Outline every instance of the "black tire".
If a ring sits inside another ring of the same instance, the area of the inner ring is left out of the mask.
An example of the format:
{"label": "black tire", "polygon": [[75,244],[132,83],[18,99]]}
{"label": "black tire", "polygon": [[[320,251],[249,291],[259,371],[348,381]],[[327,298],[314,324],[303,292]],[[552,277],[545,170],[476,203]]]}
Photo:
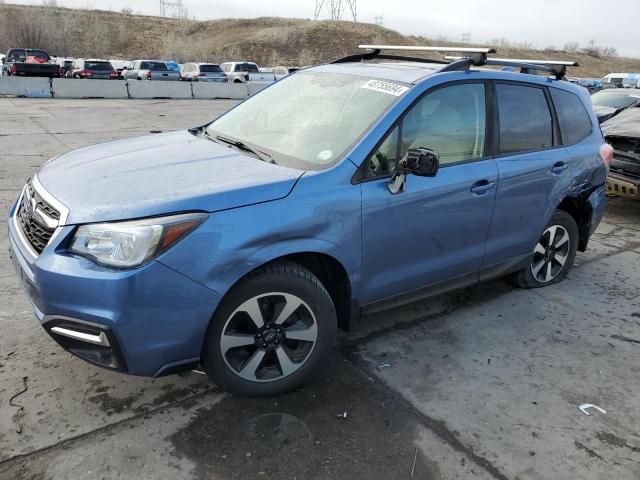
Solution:
{"label": "black tire", "polygon": [[[290,262],[279,262],[264,266],[243,279],[227,293],[213,317],[206,334],[201,361],[206,372],[215,383],[230,393],[241,396],[266,396],[280,394],[296,388],[312,378],[331,352],[336,339],[337,321],[334,305],[326,289],[315,275],[298,264]],[[301,331],[297,327],[302,321],[315,322],[315,343],[287,338],[287,332]],[[223,334],[237,335],[244,328],[243,336],[256,344],[230,348],[223,354]],[[261,329],[250,330],[255,324],[241,306],[253,301],[257,302],[264,325]],[[303,302],[280,325],[275,320],[287,305],[287,300],[278,294],[284,294]],[[293,357],[303,360],[289,364],[297,368],[286,376],[279,356],[284,352],[290,362]],[[273,326],[280,327],[281,343],[272,338]],[[260,351],[264,352],[255,369],[248,368]],[[256,380],[244,379],[240,374],[246,368]],[[234,323],[244,322],[243,328],[231,328]],[[258,378],[258,372],[267,371],[271,375]],[[269,337],[274,344],[261,343]],[[278,299],[284,299],[284,303],[278,303]]]}
{"label": "black tire", "polygon": [[[574,262],[579,239],[578,227],[573,217],[565,211],[557,210],[545,228],[535,248],[530,265],[515,274],[515,283],[522,288],[539,288],[555,284],[565,279]],[[565,231],[569,239],[563,242]]]}

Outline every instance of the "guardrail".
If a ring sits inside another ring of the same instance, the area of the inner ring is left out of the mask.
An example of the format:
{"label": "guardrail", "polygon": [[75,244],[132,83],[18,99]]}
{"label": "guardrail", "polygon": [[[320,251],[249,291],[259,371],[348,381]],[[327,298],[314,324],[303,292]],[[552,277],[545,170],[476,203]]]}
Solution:
{"label": "guardrail", "polygon": [[94,98],[123,99],[228,99],[241,100],[255,93],[271,82],[229,83],[197,82],[177,82],[134,80],[83,80],[58,78],[12,77],[0,77],[0,96],[36,98],[60,98],[71,99]]}

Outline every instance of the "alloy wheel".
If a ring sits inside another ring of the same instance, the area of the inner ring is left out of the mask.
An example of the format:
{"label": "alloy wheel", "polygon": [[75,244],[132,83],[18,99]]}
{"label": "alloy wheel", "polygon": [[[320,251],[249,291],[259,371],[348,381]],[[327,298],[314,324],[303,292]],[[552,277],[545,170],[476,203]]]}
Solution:
{"label": "alloy wheel", "polygon": [[547,283],[555,279],[565,266],[570,250],[570,237],[568,232],[562,225],[553,225],[545,230],[535,248],[531,268],[532,275],[539,283]]}
{"label": "alloy wheel", "polygon": [[219,343],[222,356],[228,367],[237,375],[246,380],[254,382],[265,382],[279,380],[289,376],[301,368],[308,359],[316,344],[318,332],[316,319],[312,310],[302,299],[290,293],[273,292],[252,297],[240,305],[227,320],[222,330]]}

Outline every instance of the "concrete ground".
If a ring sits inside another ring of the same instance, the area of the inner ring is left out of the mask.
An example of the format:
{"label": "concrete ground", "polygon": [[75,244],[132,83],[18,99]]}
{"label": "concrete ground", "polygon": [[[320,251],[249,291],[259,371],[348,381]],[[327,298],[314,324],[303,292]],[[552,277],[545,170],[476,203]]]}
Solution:
{"label": "concrete ground", "polygon": [[[324,373],[312,383],[289,394],[267,399],[240,399],[225,394],[200,374],[154,380],[119,375],[88,365],[61,350],[39,327],[9,265],[5,217],[0,225],[0,479],[171,478],[200,479],[410,479],[636,479],[640,477],[640,293],[640,204],[619,198],[610,199],[605,217],[586,254],[579,254],[568,280],[554,287],[532,291],[519,290],[503,279],[364,318],[357,330],[341,337]],[[107,140],[201,124],[234,104],[226,101],[141,101],[0,99],[0,211],[6,212],[25,181],[44,160],[70,149]],[[577,407],[587,401],[607,410],[584,415]],[[336,414],[347,411],[347,419]]]}

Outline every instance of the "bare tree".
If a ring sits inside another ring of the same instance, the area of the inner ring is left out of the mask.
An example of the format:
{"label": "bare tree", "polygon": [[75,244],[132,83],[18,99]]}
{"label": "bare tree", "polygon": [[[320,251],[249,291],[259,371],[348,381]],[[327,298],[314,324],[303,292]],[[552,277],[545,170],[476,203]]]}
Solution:
{"label": "bare tree", "polygon": [[106,54],[109,47],[110,34],[109,27],[96,11],[90,10],[85,13],[83,20],[83,23],[80,28],[83,34],[85,49],[85,54],[89,56],[100,56]]}
{"label": "bare tree", "polygon": [[573,41],[566,44],[565,43],[563,50],[570,52],[577,52],[580,46],[578,42],[573,42]]}
{"label": "bare tree", "polygon": [[128,15],[133,15],[134,13],[132,8],[130,7],[124,7],[121,9],[121,13]]}

